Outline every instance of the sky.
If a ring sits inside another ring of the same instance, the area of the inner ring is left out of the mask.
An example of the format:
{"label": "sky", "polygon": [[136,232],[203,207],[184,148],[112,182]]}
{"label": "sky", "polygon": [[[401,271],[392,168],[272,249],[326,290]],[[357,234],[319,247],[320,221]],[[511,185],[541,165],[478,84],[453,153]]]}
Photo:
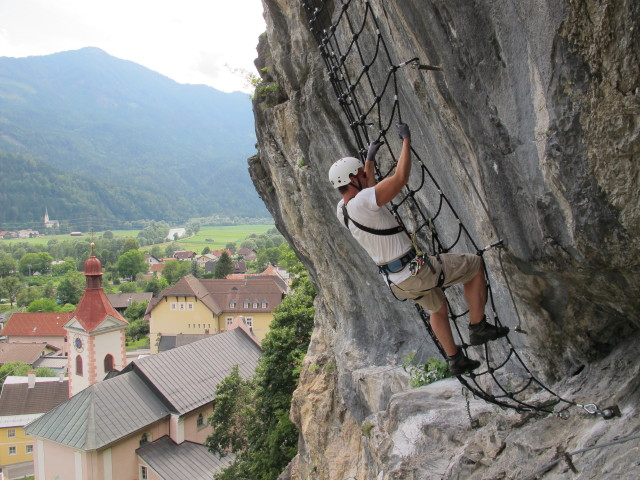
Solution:
{"label": "sky", "polygon": [[259,35],[265,31],[262,0],[0,0],[0,57],[20,57],[49,54],[86,47],[98,47],[114,57],[132,61],[164,75],[180,83],[205,84],[225,92],[239,91],[252,92],[252,88],[247,84],[246,76],[237,71],[256,73],[253,62],[257,55],[256,49]]}

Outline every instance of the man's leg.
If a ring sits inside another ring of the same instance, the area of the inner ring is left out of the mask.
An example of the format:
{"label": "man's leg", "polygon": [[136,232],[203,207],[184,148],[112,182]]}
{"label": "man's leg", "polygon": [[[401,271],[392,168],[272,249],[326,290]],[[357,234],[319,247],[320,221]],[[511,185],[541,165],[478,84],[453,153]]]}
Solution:
{"label": "man's leg", "polygon": [[449,322],[447,306],[446,300],[441,305],[438,311],[434,311],[430,312],[430,322],[432,329],[448,356],[453,356],[458,352],[458,348],[454,341],[450,323]]}
{"label": "man's leg", "polygon": [[464,295],[469,307],[470,319],[470,324],[475,325],[481,322],[484,317],[484,311],[487,299],[487,284],[484,272],[484,263],[481,259],[481,265],[476,275],[464,285]]}

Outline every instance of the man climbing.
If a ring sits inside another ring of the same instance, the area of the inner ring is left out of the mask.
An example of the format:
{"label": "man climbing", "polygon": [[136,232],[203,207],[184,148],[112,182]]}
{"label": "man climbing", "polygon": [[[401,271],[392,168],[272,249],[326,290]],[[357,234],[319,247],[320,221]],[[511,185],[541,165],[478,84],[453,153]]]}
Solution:
{"label": "man climbing", "polygon": [[442,254],[434,256],[418,256],[406,231],[400,226],[391,212],[383,206],[394,198],[408,182],[411,168],[411,143],[409,126],[401,122],[396,126],[402,142],[402,149],[394,173],[376,184],[375,177],[375,157],[382,142],[373,142],[369,147],[364,167],[359,159],[352,157],[341,158],[334,163],[329,171],[329,180],[342,196],[337,208],[337,214],[344,222],[354,237],[377,264],[396,296],[412,300],[429,310],[431,327],[446,353],[451,373],[457,375],[470,372],[480,366],[480,362],[467,358],[454,340],[448,317],[447,302],[442,288],[460,283],[464,284],[464,296],[470,312],[469,345],[480,345],[507,335],[510,330],[506,327],[492,325],[486,321],[484,310],[487,299],[487,289],[482,257],[471,254]]}

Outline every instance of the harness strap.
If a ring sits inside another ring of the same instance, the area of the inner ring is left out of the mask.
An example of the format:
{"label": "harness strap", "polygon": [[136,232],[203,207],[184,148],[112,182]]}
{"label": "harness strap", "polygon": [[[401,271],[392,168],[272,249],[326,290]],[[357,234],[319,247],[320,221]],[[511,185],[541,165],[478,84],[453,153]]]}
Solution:
{"label": "harness strap", "polygon": [[343,203],[342,208],[344,219],[345,226],[348,228],[348,221],[351,220],[356,227],[368,233],[376,235],[380,235],[385,236],[397,234],[405,231],[404,227],[400,225],[391,228],[385,229],[374,229],[363,225],[359,223],[354,220],[348,215],[347,206]]}

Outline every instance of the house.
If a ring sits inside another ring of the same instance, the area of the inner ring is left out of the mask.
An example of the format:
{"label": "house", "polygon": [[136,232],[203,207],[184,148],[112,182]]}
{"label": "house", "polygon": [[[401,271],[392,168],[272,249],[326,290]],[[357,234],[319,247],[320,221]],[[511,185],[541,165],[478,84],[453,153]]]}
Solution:
{"label": "house", "polygon": [[[233,274],[245,274],[247,270],[246,262],[243,260],[238,261],[232,261],[233,269]],[[207,261],[204,265],[205,274],[214,274],[215,270],[218,260],[212,261]]]}
{"label": "house", "polygon": [[33,366],[41,357],[51,355],[58,355],[61,349],[45,342],[39,343],[0,343],[0,366],[7,363],[18,362]]}
{"label": "house", "polygon": [[195,260],[196,258],[197,266],[200,268],[205,268],[205,264],[212,261],[214,262],[219,258],[215,255],[210,253],[206,253],[208,254],[196,255]]}
{"label": "house", "polygon": [[72,318],[73,313],[66,312],[50,313],[23,313],[17,312],[12,314],[1,334],[7,337],[8,343],[46,343],[60,349],[62,356],[67,354],[66,338],[67,333],[63,326]]}
{"label": "house", "polygon": [[6,478],[19,478],[11,476],[11,471],[16,468],[33,466],[33,438],[24,432],[25,425],[38,418],[45,413],[68,399],[68,381],[62,377],[36,377],[34,371],[30,371],[27,377],[8,376],[3,384],[0,396],[0,467]]}
{"label": "house", "polygon": [[160,260],[154,256],[148,253],[145,253],[144,256],[145,256],[145,260],[150,266],[153,265],[157,265],[162,263],[161,260]]}
{"label": "house", "polygon": [[247,248],[240,248],[236,253],[236,255],[247,261],[256,261],[257,257],[257,255],[255,251]]}
{"label": "house", "polygon": [[175,251],[172,258],[175,259],[183,261],[189,261],[194,260],[196,256],[196,252],[190,251],[178,250],[180,251]]}
{"label": "house", "polygon": [[39,232],[34,230],[19,230],[18,233],[18,238],[23,239],[37,237],[39,236]]}
{"label": "house", "polygon": [[118,375],[90,386],[29,424],[25,431],[34,438],[35,480],[60,478],[67,480],[91,479],[97,480],[144,479],[173,480],[180,479],[209,480],[218,471],[233,460],[233,456],[219,458],[209,452],[203,444],[212,430],[205,420],[213,411],[216,386],[238,365],[239,373],[245,378],[254,374],[261,352],[257,341],[246,328],[239,327],[169,351],[134,360]]}
{"label": "house", "polygon": [[128,293],[106,294],[107,298],[113,307],[123,316],[126,310],[133,302],[137,302],[141,303],[151,301],[153,294],[150,292],[145,292],[141,293]]}
{"label": "house", "polygon": [[261,341],[266,334],[273,317],[273,311],[281,302],[286,292],[286,288],[276,277],[265,275],[247,276],[237,279],[199,279],[189,274],[180,280],[173,286],[164,290],[149,303],[145,317],[149,319],[151,353],[157,353],[162,336],[184,334],[214,334],[224,331],[239,317]]}

